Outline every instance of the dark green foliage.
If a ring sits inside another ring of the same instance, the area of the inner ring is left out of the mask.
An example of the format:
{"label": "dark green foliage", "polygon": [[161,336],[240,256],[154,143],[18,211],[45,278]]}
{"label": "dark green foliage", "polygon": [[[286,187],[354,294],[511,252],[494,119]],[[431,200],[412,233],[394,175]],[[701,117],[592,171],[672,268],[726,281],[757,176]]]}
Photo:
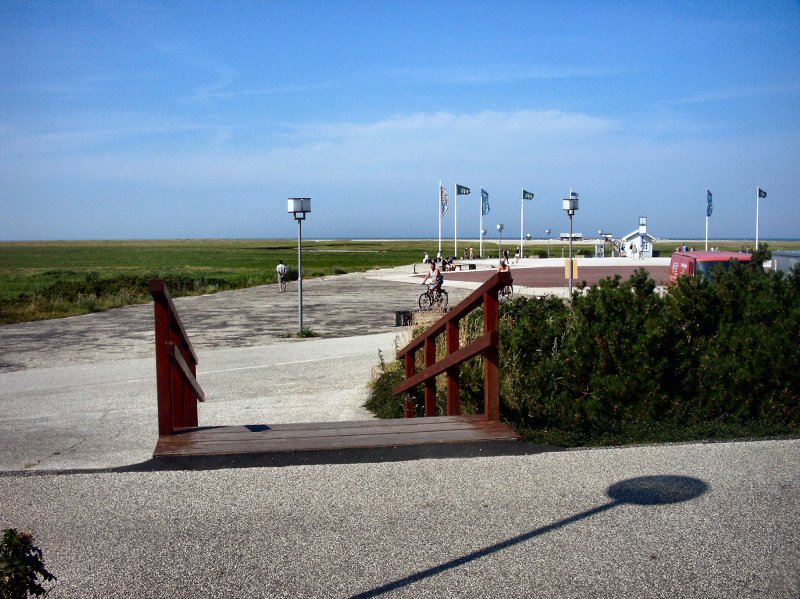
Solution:
{"label": "dark green foliage", "polygon": [[772,252],[769,248],[768,243],[761,242],[757,250],[752,251],[751,258],[752,263],[759,269],[763,269],[763,263],[771,260],[772,256]]}
{"label": "dark green foliage", "polygon": [[32,535],[9,528],[3,531],[2,542],[0,542],[0,599],[23,599],[31,595],[39,597],[47,594],[45,589],[40,582],[39,577],[44,582],[50,582],[57,579],[44,567],[42,550],[33,544]]}
{"label": "dark green foliage", "polygon": [[[800,269],[787,276],[737,265],[718,273],[714,283],[684,276],[663,295],[643,270],[624,282],[617,276],[575,295],[571,303],[552,298],[518,298],[501,306],[501,409],[504,417],[533,441],[566,445],[598,445],[800,433],[800,278]],[[481,409],[482,361],[474,360],[461,368],[462,401]]]}

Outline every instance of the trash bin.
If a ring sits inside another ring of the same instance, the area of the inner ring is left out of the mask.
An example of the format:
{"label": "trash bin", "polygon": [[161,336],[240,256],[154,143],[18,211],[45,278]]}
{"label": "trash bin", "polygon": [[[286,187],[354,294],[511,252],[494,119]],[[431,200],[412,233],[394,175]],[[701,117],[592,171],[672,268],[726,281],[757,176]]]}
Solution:
{"label": "trash bin", "polygon": [[407,326],[411,324],[412,315],[411,311],[399,311],[395,311],[395,327],[403,326]]}

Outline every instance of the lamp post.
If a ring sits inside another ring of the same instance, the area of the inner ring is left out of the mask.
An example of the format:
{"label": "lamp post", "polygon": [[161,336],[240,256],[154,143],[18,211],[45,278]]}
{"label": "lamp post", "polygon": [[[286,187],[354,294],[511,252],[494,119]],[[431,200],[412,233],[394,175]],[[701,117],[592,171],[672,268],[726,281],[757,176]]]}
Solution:
{"label": "lamp post", "polygon": [[551,228],[546,228],[545,232],[547,236],[547,257],[550,258],[550,238]]}
{"label": "lamp post", "polygon": [[502,242],[502,233],[504,226],[503,224],[497,224],[497,228],[499,236],[498,251],[498,257],[501,258],[502,256],[501,248]]}
{"label": "lamp post", "polygon": [[299,334],[303,335],[303,309],[302,286],[302,222],[306,219],[306,214],[311,212],[310,206],[311,198],[288,198],[288,212],[292,214],[298,225],[298,307],[299,329]]}
{"label": "lamp post", "polygon": [[570,223],[569,240],[569,289],[570,297],[572,297],[573,283],[573,260],[572,255],[573,233],[573,216],[578,209],[578,195],[576,192],[570,191],[570,197],[562,200],[562,206],[569,216]]}

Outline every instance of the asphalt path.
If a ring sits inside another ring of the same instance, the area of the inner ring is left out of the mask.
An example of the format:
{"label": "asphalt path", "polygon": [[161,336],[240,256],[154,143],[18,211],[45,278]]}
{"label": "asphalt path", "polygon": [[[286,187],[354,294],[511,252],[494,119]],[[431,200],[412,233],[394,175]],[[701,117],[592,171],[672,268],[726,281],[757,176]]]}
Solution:
{"label": "asphalt path", "polygon": [[[252,463],[231,467],[159,469],[150,459],[156,436],[151,306],[139,306],[71,319],[0,327],[0,526],[32,530],[50,571],[58,577],[49,597],[793,597],[800,597],[800,439],[686,444],[461,458],[404,459],[364,454],[340,462],[268,467]],[[272,287],[176,300],[200,358],[200,380],[210,400],[199,408],[201,423],[223,424],[371,417],[361,407],[372,370],[404,340],[405,328],[394,328],[394,311],[412,309],[421,288],[412,267],[392,271],[306,281],[307,324],[323,336],[302,340],[281,337],[296,326],[296,294],[277,294]],[[447,283],[454,300],[470,291]]]}

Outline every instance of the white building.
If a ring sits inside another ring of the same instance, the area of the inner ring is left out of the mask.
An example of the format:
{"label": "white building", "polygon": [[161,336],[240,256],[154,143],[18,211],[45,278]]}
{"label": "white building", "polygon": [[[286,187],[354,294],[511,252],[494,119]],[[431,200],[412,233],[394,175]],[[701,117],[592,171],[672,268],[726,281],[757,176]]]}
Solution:
{"label": "white building", "polygon": [[646,217],[640,217],[638,229],[621,238],[621,244],[624,249],[626,256],[640,259],[653,257],[653,243],[657,240],[647,232],[647,221]]}

